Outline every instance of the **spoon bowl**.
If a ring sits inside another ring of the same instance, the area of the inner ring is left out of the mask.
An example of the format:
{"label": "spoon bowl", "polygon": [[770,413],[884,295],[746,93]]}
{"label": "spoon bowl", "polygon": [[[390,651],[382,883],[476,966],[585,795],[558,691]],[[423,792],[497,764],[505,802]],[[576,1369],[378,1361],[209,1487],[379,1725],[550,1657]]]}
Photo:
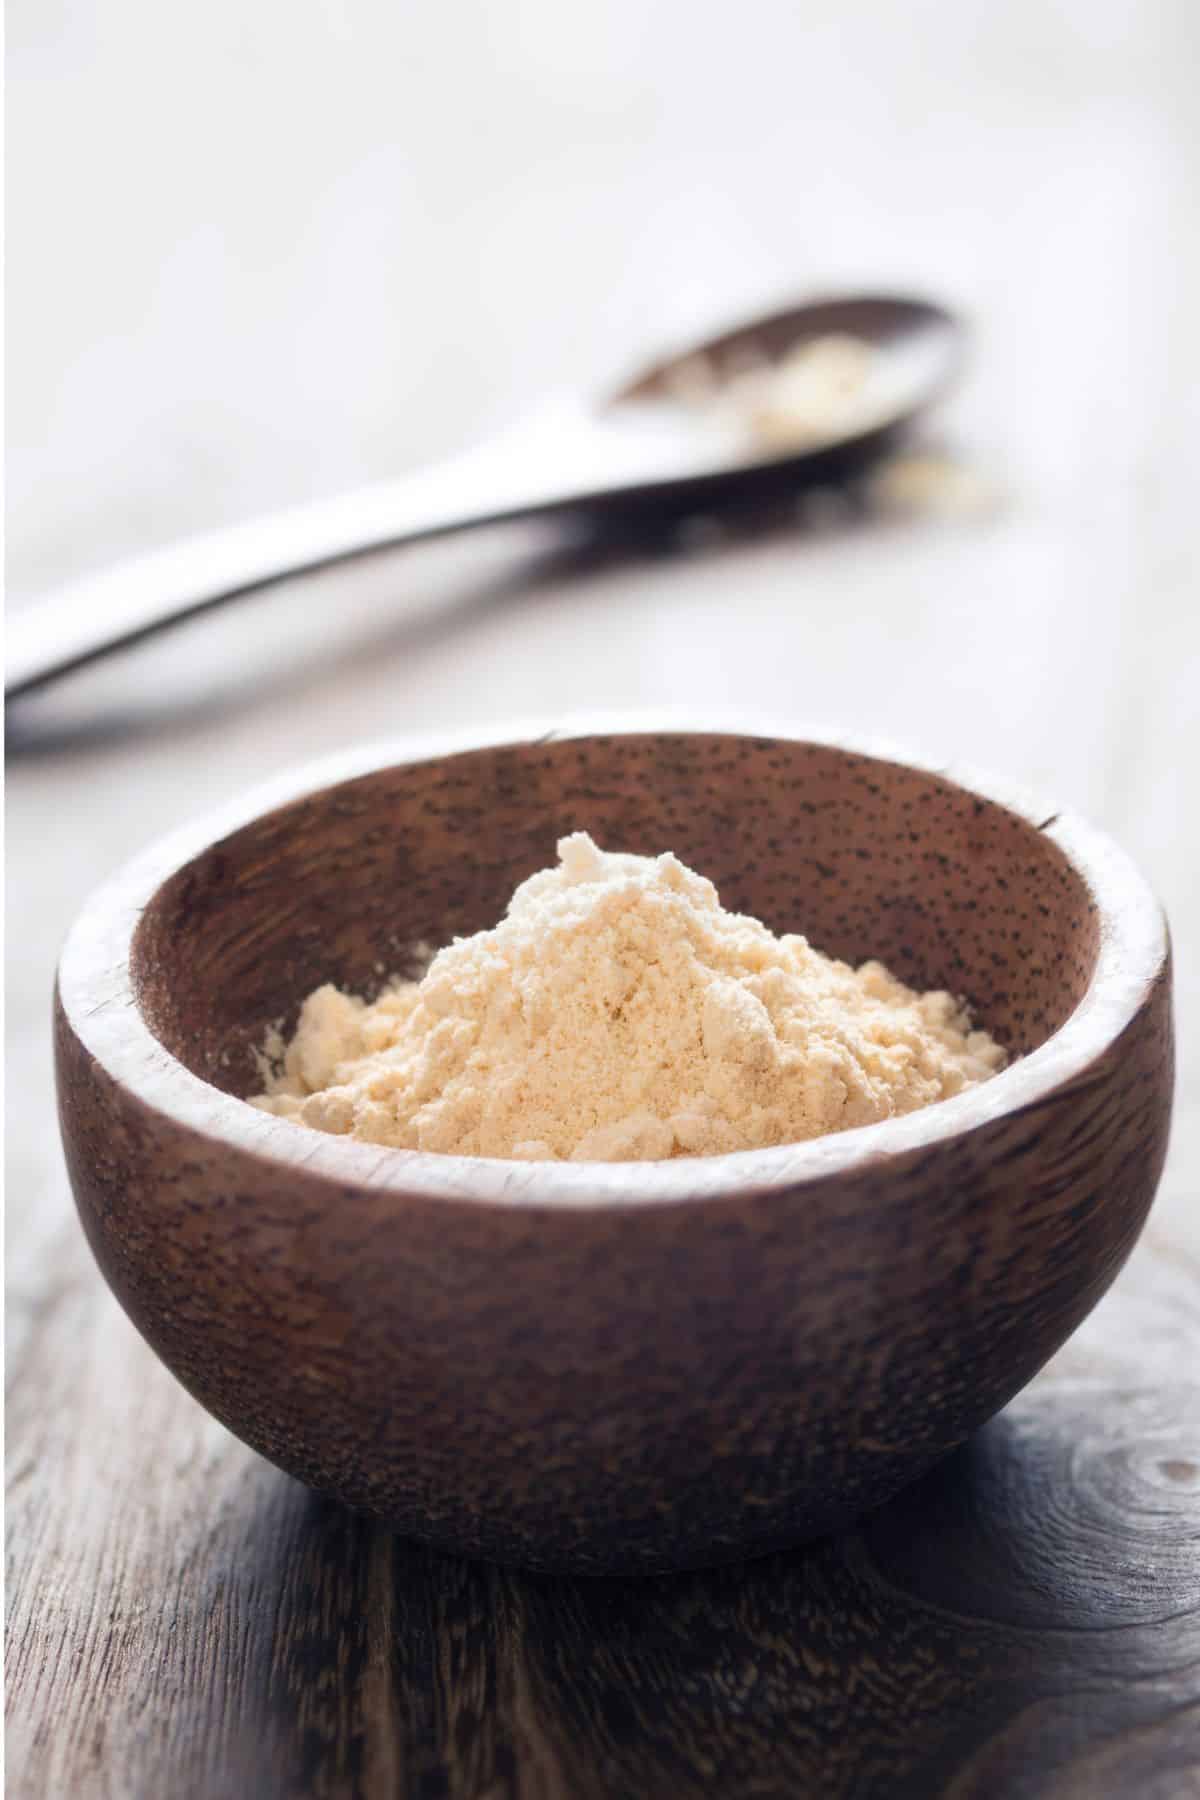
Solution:
{"label": "spoon bowl", "polygon": [[[946,390],[960,369],[965,350],[965,327],[955,315],[932,303],[902,296],[833,297],[779,310],[707,338],[654,363],[617,389],[609,404],[676,400],[698,362],[706,365],[713,385],[736,379],[748,366],[777,364],[791,352],[830,338],[850,338],[861,342],[896,371],[893,402],[885,423],[890,427],[905,424]],[[842,443],[855,433],[838,431],[834,435]]]}
{"label": "spoon bowl", "polygon": [[[843,486],[885,455],[916,419],[948,391],[963,364],[965,328],[951,313],[924,301],[867,295],[784,308],[660,358],[596,405],[549,410],[542,420],[543,439],[557,456],[570,444],[569,463],[579,482],[559,507],[603,517],[668,518],[752,502],[761,504],[817,486]],[[794,419],[770,440],[760,436],[739,405],[722,404],[753,374],[771,377],[793,354],[847,341],[865,351],[864,394],[845,409],[833,407],[824,419]],[[516,446],[529,455],[540,435],[533,420],[516,427]]]}
{"label": "spoon bowl", "polygon": [[[768,504],[783,494],[848,483],[893,447],[916,419],[950,389],[963,364],[966,336],[961,320],[931,303],[899,297],[864,296],[817,301],[771,313],[661,358],[616,389],[574,436],[576,469],[590,469],[589,492],[572,495],[571,508],[596,514],[670,517],[749,501]],[[869,354],[865,380],[867,405],[834,410],[821,427],[804,421],[793,442],[761,440],[733,408],[721,409],[718,401],[750,373],[777,370],[790,354],[848,339]],[[561,442],[568,437],[560,414],[552,427]]]}
{"label": "spoon bowl", "polygon": [[[1000,1408],[1045,1362],[1106,1290],[1137,1237],[1160,1175],[1171,1105],[1170,953],[1159,908],[1121,851],[1079,821],[970,775],[930,770],[863,747],[742,731],[625,724],[520,733],[507,742],[368,752],[286,781],[151,850],[91,901],[67,941],[58,978],[56,1049],[63,1144],[81,1217],[104,1276],[142,1334],[197,1399],[252,1447],[303,1480],[445,1549],[548,1569],[649,1572],[761,1553],[844,1524],[924,1471]],[[292,1025],[301,998],[326,978],[360,993],[409,968],[413,949],[494,923],[516,883],[551,860],[555,837],[582,826],[606,847],[676,852],[716,881],[724,902],[852,961],[878,955],[909,983],[963,993],[1017,1060],[985,1084],[917,1113],[790,1147],[653,1164],[530,1164],[397,1151],[317,1133],[247,1106],[267,1025]]]}

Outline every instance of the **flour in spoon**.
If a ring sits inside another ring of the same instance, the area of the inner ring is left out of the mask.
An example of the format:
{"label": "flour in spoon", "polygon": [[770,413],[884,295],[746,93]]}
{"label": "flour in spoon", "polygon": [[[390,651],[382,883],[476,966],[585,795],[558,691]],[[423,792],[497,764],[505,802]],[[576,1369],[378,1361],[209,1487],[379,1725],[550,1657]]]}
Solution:
{"label": "flour in spoon", "polygon": [[654,858],[603,852],[581,831],[558,843],[559,863],[519,885],[501,923],[438,952],[421,981],[394,984],[372,1003],[325,985],[305,1000],[293,1038],[253,1105],[318,1129],[398,1148],[515,1159],[589,1161],[660,1160],[790,1143],[907,1113],[987,1079],[1005,1064],[1005,1052],[948,992],[914,992],[874,960],[855,968],[820,954],[799,935],[777,936],[757,920],[723,910],[714,885],[667,853]]}

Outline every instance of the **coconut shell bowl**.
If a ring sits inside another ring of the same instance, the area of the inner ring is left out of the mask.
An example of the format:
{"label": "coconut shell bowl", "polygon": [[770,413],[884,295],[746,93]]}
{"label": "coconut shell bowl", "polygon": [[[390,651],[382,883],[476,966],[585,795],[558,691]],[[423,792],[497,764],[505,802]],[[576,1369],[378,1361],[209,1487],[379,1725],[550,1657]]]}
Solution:
{"label": "coconut shell bowl", "polygon": [[[102,1272],[138,1330],[196,1399],[243,1440],[291,1475],[428,1543],[471,1556],[574,1573],[657,1571],[751,1556],[832,1530],[877,1505],[960,1443],[1025,1385],[1097,1303],[1134,1245],[1161,1174],[1173,1091],[1169,945],[1160,908],[1122,851],[1081,821],[962,772],[926,769],[856,746],[669,725],[664,729],[568,729],[486,746],[396,746],[308,772],[159,844],[92,898],[67,941],[58,978],[56,1051],[62,1134],[80,1216]],[[325,980],[368,993],[426,946],[496,923],[516,883],[553,860],[556,837],[580,827],[606,848],[675,853],[716,882],[723,902],[851,962],[878,956],[908,983],[961,993],[1015,1059],[995,1078],[920,1112],[791,1147],[651,1164],[518,1163],[398,1151],[322,1134],[247,1106],[267,1025],[293,1025],[301,998]]]}

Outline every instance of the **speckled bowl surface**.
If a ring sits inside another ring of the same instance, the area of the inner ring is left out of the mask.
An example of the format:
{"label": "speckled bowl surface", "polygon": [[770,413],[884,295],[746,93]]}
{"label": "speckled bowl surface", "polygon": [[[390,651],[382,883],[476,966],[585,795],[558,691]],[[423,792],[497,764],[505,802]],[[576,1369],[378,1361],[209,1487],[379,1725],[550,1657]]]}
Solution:
{"label": "speckled bowl surface", "polygon": [[[832,1528],[881,1501],[964,1439],[1033,1376],[1107,1288],[1137,1237],[1161,1172],[1173,1092],[1169,948],[1160,909],[1122,852],[1079,820],[966,774],[923,769],[865,747],[667,724],[543,730],[494,745],[390,746],[305,773],[157,845],[91,900],[64,948],[57,999],[57,1063],[63,1140],[82,1220],[105,1277],[148,1342],[203,1405],[282,1469],[441,1547],[539,1567],[589,1572],[662,1570],[758,1553]],[[875,955],[911,984],[959,991],[1020,1059],[990,1082],[914,1115],[792,1147],[660,1164],[522,1164],[387,1150],[318,1134],[246,1106],[267,1021],[293,1022],[300,999],[324,979],[364,992],[413,952],[496,922],[516,882],[552,860],[555,838],[579,827],[610,848],[676,853],[717,882],[723,902],[854,962]]]}

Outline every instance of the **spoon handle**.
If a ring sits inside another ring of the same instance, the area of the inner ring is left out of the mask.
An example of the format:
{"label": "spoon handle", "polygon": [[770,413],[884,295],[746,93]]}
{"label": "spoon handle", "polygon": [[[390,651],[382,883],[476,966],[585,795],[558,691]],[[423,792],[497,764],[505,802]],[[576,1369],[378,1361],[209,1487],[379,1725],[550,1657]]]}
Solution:
{"label": "spoon handle", "polygon": [[490,441],[445,463],[320,502],[289,509],[181,541],[72,583],[8,617],[5,695],[16,695],[201,611],[308,570],[396,544],[476,525],[520,517],[579,498],[579,473],[568,456],[548,457],[545,444],[525,433]]}

